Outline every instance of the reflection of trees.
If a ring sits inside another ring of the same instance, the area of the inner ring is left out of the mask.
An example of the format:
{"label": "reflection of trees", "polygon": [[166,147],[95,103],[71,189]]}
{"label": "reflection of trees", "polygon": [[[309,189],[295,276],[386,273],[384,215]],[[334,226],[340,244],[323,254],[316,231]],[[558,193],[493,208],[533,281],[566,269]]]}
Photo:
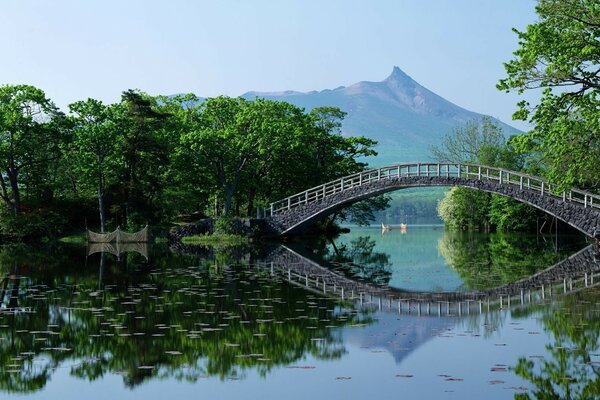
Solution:
{"label": "reflection of trees", "polygon": [[467,287],[474,289],[484,289],[506,284],[531,275],[563,259],[571,253],[572,248],[554,250],[553,242],[538,241],[535,236],[514,233],[508,234],[499,233],[488,235],[482,235],[475,232],[463,232],[447,231],[441,238],[438,244],[438,249],[447,261],[459,274]]}
{"label": "reflection of trees", "polygon": [[362,317],[340,307],[332,300],[308,296],[302,290],[278,281],[266,273],[246,267],[212,268],[196,257],[155,250],[149,264],[142,256],[130,254],[119,261],[107,254],[103,287],[98,284],[98,257],[90,258],[85,268],[83,257],[63,249],[60,265],[44,266],[44,259],[36,261],[35,253],[28,249],[30,256],[18,251],[21,278],[16,276],[11,258],[0,248],[0,269],[13,277],[2,282],[3,298],[18,303],[19,313],[0,312],[0,389],[11,392],[28,392],[42,389],[57,366],[69,365],[73,376],[93,381],[107,373],[121,373],[126,385],[132,387],[150,378],[172,378],[193,381],[203,376],[242,376],[247,369],[255,369],[263,376],[275,367],[296,362],[309,354],[320,359],[340,358],[345,352],[339,332],[333,328],[355,322]]}
{"label": "reflection of trees", "polygon": [[[590,306],[598,301],[600,292],[594,290],[567,297],[561,308],[546,308],[543,312],[542,322],[545,330],[552,335],[554,342],[546,346],[550,357],[537,361],[525,358],[520,358],[514,370],[516,374],[530,382],[535,386],[532,394],[519,394],[514,397],[521,399],[600,399],[600,362],[598,358],[600,350],[600,316],[595,306]],[[594,355],[596,359],[592,361]]]}
{"label": "reflection of trees", "polygon": [[325,247],[320,251],[320,256],[326,261],[336,265],[340,270],[350,276],[364,279],[377,284],[387,284],[391,277],[392,273],[390,268],[391,264],[389,260],[390,256],[387,254],[374,251],[376,241],[367,236],[361,236],[347,244],[337,245],[332,241],[330,242],[331,246]]}

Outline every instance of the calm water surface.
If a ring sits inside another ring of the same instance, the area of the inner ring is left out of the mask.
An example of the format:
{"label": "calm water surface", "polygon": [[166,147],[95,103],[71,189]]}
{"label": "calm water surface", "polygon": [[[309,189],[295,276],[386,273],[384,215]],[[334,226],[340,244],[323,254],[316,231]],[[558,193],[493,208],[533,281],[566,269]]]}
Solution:
{"label": "calm water surface", "polygon": [[393,230],[382,233],[380,229],[353,227],[350,233],[343,235],[321,247],[320,257],[334,263],[351,275],[386,284],[394,288],[413,291],[469,291],[499,286],[531,275],[561,260],[585,246],[583,238],[572,235],[546,236],[521,233],[504,234],[500,233],[454,232],[444,230],[443,226],[411,226],[404,232]]}
{"label": "calm water surface", "polygon": [[[333,298],[293,285],[260,262],[268,250],[250,248],[224,252],[196,249],[198,256],[175,253],[159,244],[148,250],[149,259],[135,252],[115,256],[97,253],[86,257],[86,248],[72,247],[37,249],[18,247],[0,247],[0,299],[0,398],[80,399],[247,398],[273,399],[338,398],[498,398],[558,396],[583,399],[600,397],[600,291],[593,287],[571,294],[508,309],[466,315],[416,316]],[[358,229],[331,242],[310,243],[313,258],[342,272],[406,290],[468,290],[500,284],[539,271],[583,244],[562,236],[555,240],[519,235],[457,235],[435,228],[414,228],[403,234],[394,231],[383,236],[376,230]]]}

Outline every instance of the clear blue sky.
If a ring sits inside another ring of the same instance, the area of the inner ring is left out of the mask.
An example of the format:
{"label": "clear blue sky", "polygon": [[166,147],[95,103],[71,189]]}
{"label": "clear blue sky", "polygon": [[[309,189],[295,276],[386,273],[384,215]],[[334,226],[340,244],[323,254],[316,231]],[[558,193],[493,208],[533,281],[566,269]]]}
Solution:
{"label": "clear blue sky", "polygon": [[108,102],[117,101],[124,89],[137,88],[152,94],[196,93],[202,96],[239,95],[247,91],[318,90],[351,84],[363,80],[380,81],[397,65],[421,84],[462,107],[509,121],[518,96],[499,92],[494,87],[504,71],[502,65],[517,47],[517,39],[511,28],[522,29],[536,20],[534,0],[226,0],[203,1],[183,0],[5,0],[0,3],[0,84],[26,83],[40,87],[62,108],[72,101],[93,97]]}

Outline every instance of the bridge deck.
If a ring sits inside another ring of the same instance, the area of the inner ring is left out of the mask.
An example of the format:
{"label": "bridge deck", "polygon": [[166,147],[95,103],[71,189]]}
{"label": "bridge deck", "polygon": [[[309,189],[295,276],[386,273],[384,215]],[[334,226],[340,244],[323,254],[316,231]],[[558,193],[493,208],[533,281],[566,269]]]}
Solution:
{"label": "bridge deck", "polygon": [[444,163],[410,163],[390,166],[362,172],[335,180],[272,203],[266,212],[272,230],[281,235],[298,233],[317,220],[353,203],[391,191],[408,187],[423,186],[462,186],[499,194],[530,204],[564,221],[589,236],[600,236],[600,195],[576,189],[563,190],[543,179],[522,173],[488,166]]}

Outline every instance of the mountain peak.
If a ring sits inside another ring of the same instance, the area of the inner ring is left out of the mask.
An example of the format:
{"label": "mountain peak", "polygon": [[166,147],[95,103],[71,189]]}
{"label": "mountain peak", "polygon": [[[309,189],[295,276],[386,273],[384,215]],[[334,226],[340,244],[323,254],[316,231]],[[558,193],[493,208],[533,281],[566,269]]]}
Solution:
{"label": "mountain peak", "polygon": [[394,66],[393,69],[392,73],[386,79],[386,81],[407,82],[414,82],[414,80],[397,66]]}

